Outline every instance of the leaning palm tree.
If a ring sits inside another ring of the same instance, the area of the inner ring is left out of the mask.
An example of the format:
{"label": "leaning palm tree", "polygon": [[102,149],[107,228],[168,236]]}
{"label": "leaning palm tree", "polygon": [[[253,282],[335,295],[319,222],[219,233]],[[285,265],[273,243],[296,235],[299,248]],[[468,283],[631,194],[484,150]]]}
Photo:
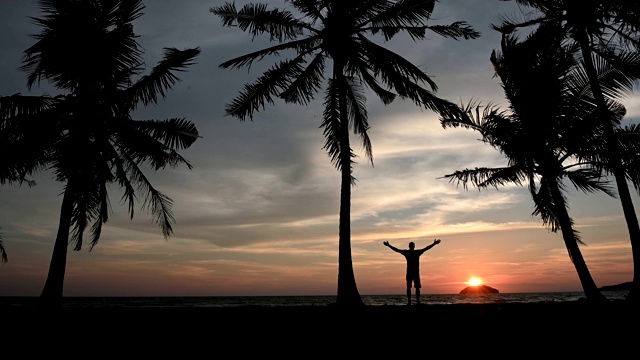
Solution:
{"label": "leaning palm tree", "polygon": [[[386,106],[398,96],[442,114],[452,114],[460,110],[455,104],[435,96],[438,87],[424,72],[401,56],[373,42],[372,37],[380,34],[386,42],[400,33],[406,33],[414,40],[425,40],[428,31],[453,39],[472,39],[481,36],[463,20],[446,25],[424,26],[430,18],[437,0],[409,0],[398,1],[380,0],[349,1],[339,0],[290,0],[296,13],[278,9],[270,10],[267,4],[248,4],[238,10],[233,2],[211,8],[211,12],[220,18],[225,27],[238,27],[255,37],[267,33],[276,45],[232,59],[221,64],[221,68],[237,68],[248,67],[267,56],[288,52],[295,55],[271,67],[253,83],[246,85],[244,89],[226,108],[226,113],[241,120],[252,119],[253,113],[262,109],[276,97],[288,103],[308,104],[325,85],[323,121],[321,125],[325,136],[324,147],[336,168],[341,172],[337,305],[361,305],[362,301],[357,289],[352,261],[350,237],[350,214],[351,188],[356,180],[352,175],[355,155],[350,144],[350,131],[360,137],[366,157],[373,163],[371,142],[368,136],[369,127],[364,87],[371,89]],[[333,62],[328,79],[324,79],[328,60]]]}
{"label": "leaning palm tree", "polygon": [[[576,270],[586,297],[589,301],[598,302],[606,301],[592,277],[579,247],[582,242],[569,213],[565,193],[567,188],[562,179],[570,181],[576,188],[586,193],[600,191],[615,196],[600,176],[600,171],[589,163],[580,160],[589,158],[588,153],[593,151],[593,142],[598,143],[602,136],[602,127],[583,70],[575,60],[576,46],[565,45],[562,38],[555,37],[557,30],[553,26],[543,25],[522,43],[513,35],[503,35],[502,53],[494,51],[490,58],[501,81],[509,106],[509,111],[501,111],[496,105],[484,106],[470,104],[467,108],[468,118],[441,118],[444,127],[465,127],[481,132],[483,140],[497,149],[509,159],[509,165],[505,167],[465,169],[445,176],[450,181],[464,184],[465,188],[469,182],[479,188],[496,187],[509,183],[528,187],[534,203],[534,215],[539,216],[554,233],[560,230],[570,258]],[[606,66],[598,71],[602,81],[607,83],[609,88],[615,89],[620,75]],[[620,104],[611,102],[608,110],[618,124],[626,112]]]}
{"label": "leaning palm tree", "polygon": [[519,4],[531,7],[539,11],[537,15],[524,21],[515,21],[504,18],[500,25],[492,27],[504,33],[510,33],[521,27],[535,26],[545,23],[553,23],[558,25],[559,33],[579,46],[582,59],[594,98],[603,122],[604,140],[607,145],[603,154],[608,159],[603,170],[615,178],[617,192],[620,199],[624,216],[627,224],[632,250],[634,268],[632,287],[627,298],[640,304],[640,226],[628,186],[624,165],[620,157],[621,149],[619,143],[616,139],[616,123],[610,120],[614,117],[608,116],[607,98],[612,96],[603,89],[596,68],[598,62],[606,62],[627,76],[625,82],[637,81],[640,77],[640,20],[640,2],[625,0],[514,0]]}
{"label": "leaning palm tree", "polygon": [[[84,231],[90,226],[90,250],[98,243],[103,225],[111,212],[107,188],[109,184],[116,183],[123,189],[123,200],[128,203],[129,214],[133,218],[136,199],[143,198],[142,208],[151,212],[166,239],[172,234],[172,200],[153,186],[145,175],[141,166],[147,164],[156,170],[190,163],[179,154],[178,150],[190,147],[199,136],[194,124],[182,118],[159,120],[133,120],[130,114],[139,103],[146,105],[157,102],[179,80],[175,72],[184,70],[200,52],[199,48],[181,50],[166,47],[163,59],[146,75],[141,75],[145,65],[131,23],[140,16],[144,7],[139,0],[94,0],[90,1],[40,0],[39,4],[44,15],[32,20],[43,29],[34,37],[38,41],[25,51],[22,67],[28,74],[28,88],[44,79],[49,81],[65,94],[52,98],[45,97],[36,101],[18,95],[2,99],[10,111],[3,112],[0,138],[12,140],[2,146],[28,151],[1,169],[2,180],[11,182],[28,180],[28,176],[45,168],[53,170],[55,179],[64,184],[60,219],[49,271],[40,299],[43,306],[62,306],[68,244],[73,242],[75,251],[82,249]],[[41,141],[31,149],[28,142]]]}

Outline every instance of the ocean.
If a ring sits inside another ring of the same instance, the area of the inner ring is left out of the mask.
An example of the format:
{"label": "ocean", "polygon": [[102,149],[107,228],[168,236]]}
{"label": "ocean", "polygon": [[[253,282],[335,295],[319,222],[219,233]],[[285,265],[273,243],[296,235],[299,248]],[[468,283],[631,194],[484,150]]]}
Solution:
{"label": "ocean", "polygon": [[[270,307],[287,306],[324,306],[333,304],[336,300],[336,295],[324,296],[205,296],[181,297],[64,297],[64,307],[136,307],[140,308],[157,307],[227,307],[250,306]],[[503,303],[572,302],[584,297],[584,292],[542,292],[536,293],[460,294],[425,294],[421,296],[421,304],[480,304]],[[406,305],[406,295],[361,295],[364,304],[369,306]],[[0,297],[0,308],[32,306],[37,302],[37,297],[6,297]],[[602,293],[610,300],[624,300],[628,291],[603,291]],[[411,302],[415,304],[415,294]]]}

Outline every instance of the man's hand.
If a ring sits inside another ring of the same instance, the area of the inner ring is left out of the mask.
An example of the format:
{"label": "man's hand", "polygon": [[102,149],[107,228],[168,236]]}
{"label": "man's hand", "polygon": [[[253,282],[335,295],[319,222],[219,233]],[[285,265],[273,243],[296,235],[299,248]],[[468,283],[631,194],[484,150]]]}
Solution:
{"label": "man's hand", "polygon": [[434,241],[434,245],[437,244],[438,244],[442,241],[439,239],[435,239]]}
{"label": "man's hand", "polygon": [[389,242],[388,241],[384,241],[383,243],[385,246],[389,246]]}

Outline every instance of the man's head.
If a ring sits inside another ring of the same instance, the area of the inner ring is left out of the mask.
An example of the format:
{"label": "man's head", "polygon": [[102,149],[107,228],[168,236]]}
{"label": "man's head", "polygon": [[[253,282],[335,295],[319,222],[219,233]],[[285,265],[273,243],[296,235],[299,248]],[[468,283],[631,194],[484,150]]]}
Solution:
{"label": "man's head", "polygon": [[409,244],[409,248],[410,250],[414,250],[415,246],[415,243],[414,242],[410,242]]}

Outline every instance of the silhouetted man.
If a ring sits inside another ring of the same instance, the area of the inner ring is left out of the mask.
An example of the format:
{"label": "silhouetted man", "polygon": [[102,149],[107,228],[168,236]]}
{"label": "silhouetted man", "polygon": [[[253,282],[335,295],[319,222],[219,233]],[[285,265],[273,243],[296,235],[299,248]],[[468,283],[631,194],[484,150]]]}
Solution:
{"label": "silhouetted man", "polygon": [[409,242],[409,249],[399,249],[389,244],[388,240],[383,242],[384,245],[401,254],[406,258],[407,265],[406,272],[406,282],[407,290],[406,289],[408,305],[411,305],[411,291],[412,283],[415,290],[417,304],[420,304],[420,291],[421,285],[419,267],[419,257],[425,252],[442,241],[439,239],[435,239],[433,243],[421,249],[415,250],[415,246],[414,242]]}

